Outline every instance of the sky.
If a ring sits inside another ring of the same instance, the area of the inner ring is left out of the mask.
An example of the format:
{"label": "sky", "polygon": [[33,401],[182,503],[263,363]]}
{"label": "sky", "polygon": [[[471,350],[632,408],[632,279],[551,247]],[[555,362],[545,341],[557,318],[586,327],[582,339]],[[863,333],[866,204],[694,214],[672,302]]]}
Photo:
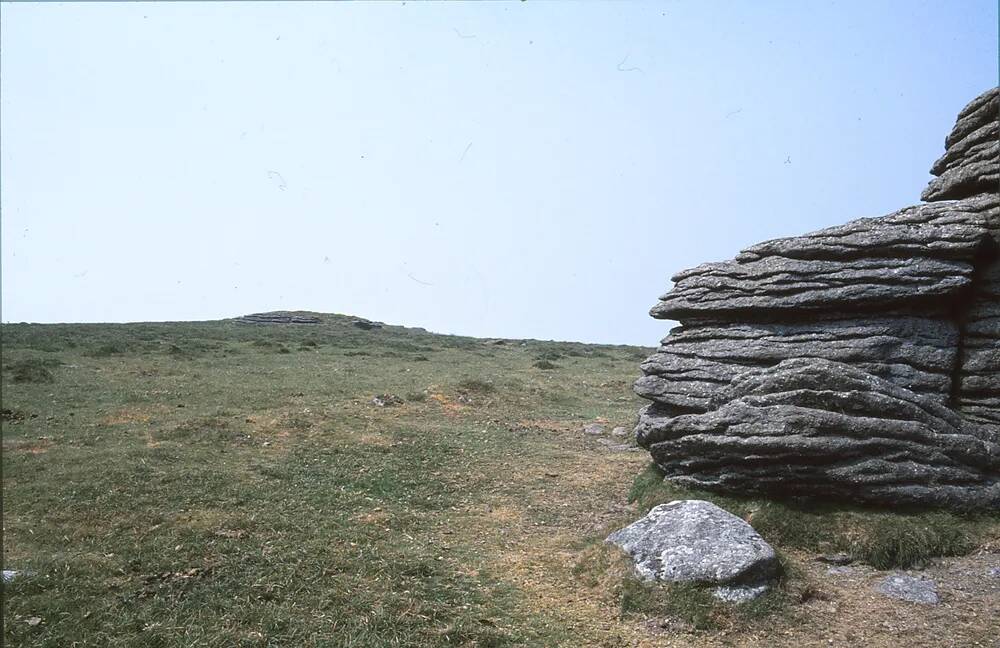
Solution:
{"label": "sky", "polygon": [[674,2],[90,3],[4,4],[0,9],[0,230],[3,322],[93,322],[201,320],[283,309],[342,313],[452,334],[654,345],[672,326],[647,314],[678,270],[734,256],[741,248],[769,238],[794,235],[915,204],[961,107],[998,81],[996,0],[737,1]]}

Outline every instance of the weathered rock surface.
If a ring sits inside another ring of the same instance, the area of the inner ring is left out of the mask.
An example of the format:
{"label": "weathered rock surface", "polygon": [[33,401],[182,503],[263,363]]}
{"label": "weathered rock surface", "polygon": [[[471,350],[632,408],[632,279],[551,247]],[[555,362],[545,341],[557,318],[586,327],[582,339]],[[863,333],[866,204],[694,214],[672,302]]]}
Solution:
{"label": "weathered rock surface", "polygon": [[933,164],[931,171],[937,178],[932,180],[921,196],[924,201],[959,199],[980,193],[995,192],[1000,181],[1000,138],[998,134],[998,114],[1000,110],[1000,89],[994,88],[973,100],[960,112],[953,130],[945,140],[946,153]]}
{"label": "weathered rock surface", "polygon": [[888,576],[875,586],[876,591],[889,597],[914,603],[929,605],[936,605],[939,601],[936,583],[932,580],[924,578],[919,578],[900,573],[896,573]]}
{"label": "weathered rock surface", "polygon": [[994,478],[1000,470],[1000,442],[986,430],[964,422],[959,415],[943,405],[849,365],[814,358],[788,359],[773,367],[743,372],[716,395],[720,405],[702,414],[662,416],[654,404],[642,412],[637,429],[637,443],[649,449],[655,461],[676,482],[702,488],[734,492],[779,495],[792,491],[801,495],[958,507],[987,507],[1000,499],[1000,483]]}
{"label": "weathered rock surface", "polygon": [[943,313],[941,298],[954,297],[970,287],[975,263],[989,237],[987,222],[999,217],[996,196],[977,196],[955,204],[933,204],[907,208],[884,218],[867,218],[802,236],[771,241],[746,249],[733,261],[705,264],[674,275],[675,287],[650,311],[654,318],[724,322],[742,318],[778,322],[804,310],[820,313],[890,312],[896,309],[929,310]]}
{"label": "weathered rock surface", "polygon": [[1000,147],[1000,91],[992,89],[963,108],[923,197],[930,202],[877,218],[864,218],[809,234],[752,245],[731,261],[705,264],[673,276],[674,286],[651,311],[652,316],[681,322],[642,365],[643,376],[635,383],[635,392],[653,402],[641,412],[635,435],[671,480],[721,491],[833,497],[873,503],[931,504],[956,508],[1000,508]]}
{"label": "weathered rock surface", "polygon": [[643,579],[676,582],[689,582],[714,586],[713,595],[724,600],[739,601],[754,598],[766,591],[779,572],[775,551],[743,520],[706,501],[696,500],[680,500],[654,507],[645,517],[626,527],[609,535],[606,541],[620,547],[632,558],[636,572]]}

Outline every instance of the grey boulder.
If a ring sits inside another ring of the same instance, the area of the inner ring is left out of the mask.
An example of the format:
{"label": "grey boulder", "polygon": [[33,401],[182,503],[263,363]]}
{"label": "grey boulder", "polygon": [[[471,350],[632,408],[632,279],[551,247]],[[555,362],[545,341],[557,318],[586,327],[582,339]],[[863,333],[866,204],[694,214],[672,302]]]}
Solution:
{"label": "grey boulder", "polygon": [[723,600],[737,602],[757,597],[769,588],[779,573],[779,565],[774,550],[748,523],[709,502],[700,500],[679,500],[654,507],[645,517],[626,527],[609,535],[605,541],[619,547],[631,557],[636,572],[643,580],[712,585],[714,596]]}

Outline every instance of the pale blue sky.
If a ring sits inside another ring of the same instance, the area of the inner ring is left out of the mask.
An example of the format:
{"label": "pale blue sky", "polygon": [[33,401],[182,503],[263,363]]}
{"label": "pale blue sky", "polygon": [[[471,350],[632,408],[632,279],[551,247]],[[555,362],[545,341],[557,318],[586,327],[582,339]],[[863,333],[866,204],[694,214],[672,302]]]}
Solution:
{"label": "pale blue sky", "polygon": [[887,212],[916,202],[959,108],[998,80],[996,0],[652,3],[307,3],[5,4],[2,8],[2,318],[9,321],[123,321],[214,319],[262,310],[297,309],[346,313],[448,333],[653,345],[670,328],[646,313],[679,269],[730,257],[750,243]]}

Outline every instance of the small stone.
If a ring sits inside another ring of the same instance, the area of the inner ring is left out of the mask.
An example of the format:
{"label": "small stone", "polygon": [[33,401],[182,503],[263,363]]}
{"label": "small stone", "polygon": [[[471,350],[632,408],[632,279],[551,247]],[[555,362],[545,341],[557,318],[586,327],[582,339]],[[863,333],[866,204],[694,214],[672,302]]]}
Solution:
{"label": "small stone", "polygon": [[643,449],[636,446],[625,443],[617,443],[614,439],[608,438],[601,438],[597,441],[606,447],[610,450],[616,452],[641,452]]}
{"label": "small stone", "polygon": [[754,586],[722,586],[714,588],[712,591],[714,597],[725,602],[740,603],[754,599],[765,593],[770,587],[766,584]]}
{"label": "small stone", "polygon": [[594,424],[589,424],[583,427],[583,433],[589,435],[602,435],[606,432],[604,426],[599,424],[593,423]]}
{"label": "small stone", "polygon": [[933,580],[915,577],[900,573],[895,573],[886,577],[875,586],[876,591],[892,598],[920,604],[935,605],[939,603],[936,584]]}
{"label": "small stone", "polygon": [[403,403],[403,399],[391,394],[381,394],[374,397],[371,402],[374,405],[378,407],[387,407],[399,405]]}
{"label": "small stone", "polygon": [[2,582],[6,584],[6,583],[10,583],[17,579],[30,575],[32,573],[18,570],[8,570],[4,569],[6,570],[2,570]]}
{"label": "small stone", "polygon": [[828,568],[826,573],[829,575],[849,575],[853,573],[853,568],[849,566],[843,565],[835,565]]}
{"label": "small stone", "polygon": [[625,437],[629,436],[629,431],[626,427],[619,426],[612,429],[611,434],[612,436],[621,437]]}

